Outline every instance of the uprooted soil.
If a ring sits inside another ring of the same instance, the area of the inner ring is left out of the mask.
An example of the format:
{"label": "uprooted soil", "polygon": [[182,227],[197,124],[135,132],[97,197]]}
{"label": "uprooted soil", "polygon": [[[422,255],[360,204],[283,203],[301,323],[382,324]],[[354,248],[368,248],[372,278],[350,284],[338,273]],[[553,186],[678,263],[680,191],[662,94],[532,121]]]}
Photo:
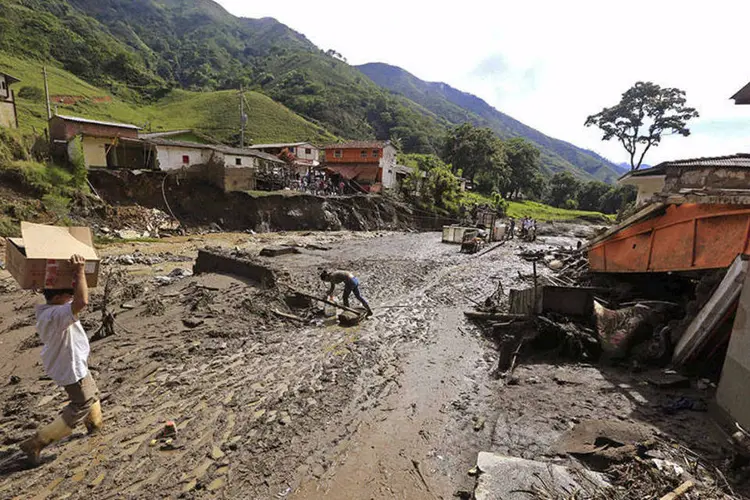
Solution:
{"label": "uprooted soil", "polygon": [[[475,480],[467,475],[481,449],[531,458],[551,457],[549,448],[561,434],[582,419],[599,418],[641,422],[719,463],[726,455],[722,445],[707,430],[713,427],[706,413],[686,410],[667,417],[661,410],[662,399],[672,395],[645,383],[642,374],[539,358],[518,366],[515,386],[491,377],[498,352],[461,313],[502,284],[504,289],[529,286],[530,265],[516,256],[521,249],[545,247],[544,237],[532,244],[513,241],[483,256],[459,254],[457,246],[441,244],[439,234],[345,233],[225,234],[171,238],[159,242],[110,245],[101,249],[110,269],[124,268],[128,284],[109,306],[116,315],[116,335],[92,343],[91,369],[102,391],[106,430],[98,437],[85,437],[82,429],[44,452],[45,463],[37,469],[26,469],[15,445],[38,425],[52,420],[64,402],[63,392],[43,375],[32,311],[40,296],[16,290],[7,274],[1,274],[0,333],[0,427],[4,439],[0,448],[0,497],[71,498],[205,498],[450,498],[457,490],[471,491]],[[342,328],[308,311],[289,308],[286,285],[322,295],[326,292],[317,275],[323,267],[351,269],[362,279],[362,293],[371,303],[376,315],[353,328]],[[195,258],[198,248],[217,245],[247,256],[270,244],[296,244],[302,253],[257,260],[276,270],[280,287],[263,289],[245,279],[216,274],[183,277],[173,270],[191,267],[179,257]],[[155,440],[168,419],[177,424],[176,440]],[[90,333],[99,325],[100,312],[93,310],[82,319]],[[282,317],[274,311],[302,317],[303,322]],[[101,301],[100,289],[91,304]],[[141,257],[159,255],[155,262]]]}

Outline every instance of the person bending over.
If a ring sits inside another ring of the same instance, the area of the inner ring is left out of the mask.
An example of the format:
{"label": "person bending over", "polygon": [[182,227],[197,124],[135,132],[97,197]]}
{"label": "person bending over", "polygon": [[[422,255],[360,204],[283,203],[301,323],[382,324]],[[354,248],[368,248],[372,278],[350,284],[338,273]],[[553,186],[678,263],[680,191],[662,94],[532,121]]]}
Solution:
{"label": "person bending over", "polygon": [[320,276],[321,280],[331,283],[328,293],[328,297],[332,297],[335,289],[336,284],[344,283],[343,301],[345,306],[349,307],[349,298],[352,293],[366,309],[369,318],[373,313],[367,301],[362,297],[359,289],[360,281],[353,273],[341,270],[337,270],[332,272],[327,271],[323,271]]}

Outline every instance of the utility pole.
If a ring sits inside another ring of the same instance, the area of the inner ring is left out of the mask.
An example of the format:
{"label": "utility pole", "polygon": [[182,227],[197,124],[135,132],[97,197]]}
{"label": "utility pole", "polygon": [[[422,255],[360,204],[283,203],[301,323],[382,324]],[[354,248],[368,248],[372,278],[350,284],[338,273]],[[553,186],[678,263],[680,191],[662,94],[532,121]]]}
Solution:
{"label": "utility pole", "polygon": [[47,113],[48,120],[52,118],[51,108],[50,103],[50,97],[47,77],[46,66],[43,66],[43,72],[44,82],[45,94]]}
{"label": "utility pole", "polygon": [[245,121],[244,104],[244,97],[243,92],[242,85],[240,85],[240,90],[239,94],[240,98],[240,119],[241,123],[240,140],[240,148],[244,148]]}

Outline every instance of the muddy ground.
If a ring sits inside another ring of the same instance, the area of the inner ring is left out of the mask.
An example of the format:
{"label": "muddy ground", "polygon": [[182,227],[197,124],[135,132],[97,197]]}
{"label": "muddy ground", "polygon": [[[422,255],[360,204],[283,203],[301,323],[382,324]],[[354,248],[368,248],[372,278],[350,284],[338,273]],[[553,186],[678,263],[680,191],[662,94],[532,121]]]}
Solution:
{"label": "muddy ground", "polygon": [[[82,427],[71,437],[45,450],[43,466],[27,470],[15,446],[40,424],[51,421],[64,403],[63,393],[42,373],[32,311],[40,296],[16,290],[6,272],[0,275],[0,498],[237,498],[446,499],[473,488],[474,479],[467,474],[480,450],[559,461],[548,449],[560,434],[585,418],[619,419],[652,425],[668,439],[694,450],[721,464],[727,453],[706,412],[683,411],[667,417],[660,407],[664,401],[684,393],[709,399],[712,389],[659,389],[644,382],[644,374],[541,357],[526,359],[516,371],[518,384],[508,385],[490,375],[498,356],[493,344],[463,318],[463,311],[495,290],[500,280],[504,289],[529,286],[530,266],[516,255],[523,249],[541,248],[553,240],[527,244],[514,241],[482,257],[460,254],[456,246],[442,244],[438,233],[339,233],[224,234],[174,238],[155,243],[116,244],[99,249],[108,259],[107,269],[123,268],[128,277],[114,302],[117,335],[93,342],[90,367],[101,388],[106,429],[99,437],[87,438]],[[313,317],[302,322],[281,318],[272,311],[304,315],[288,308],[281,290],[264,290],[241,278],[212,274],[187,277],[162,286],[154,279],[178,268],[190,269],[199,247],[220,246],[254,255],[265,245],[283,243],[329,247],[330,251],[302,247],[300,254],[260,259],[278,270],[281,283],[323,295],[326,289],[317,277],[320,267],[349,268],[361,278],[363,295],[370,300],[376,315],[355,328],[343,328]],[[178,437],[172,443],[152,442],[168,419],[177,423]],[[99,326],[99,311],[86,313],[82,321],[91,333]],[[555,238],[554,243],[574,244],[576,240]],[[100,300],[101,286],[92,302]]]}

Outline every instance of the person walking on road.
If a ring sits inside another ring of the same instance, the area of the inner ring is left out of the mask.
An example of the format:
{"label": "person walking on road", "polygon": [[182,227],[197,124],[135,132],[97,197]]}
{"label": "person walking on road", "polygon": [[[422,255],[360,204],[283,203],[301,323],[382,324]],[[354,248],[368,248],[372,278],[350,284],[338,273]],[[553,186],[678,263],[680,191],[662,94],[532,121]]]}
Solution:
{"label": "person walking on road", "polygon": [[509,217],[509,226],[508,239],[512,239],[514,238],[515,226],[515,219],[511,217],[510,219]]}
{"label": "person walking on road", "polygon": [[45,371],[52,380],[65,389],[69,399],[61,414],[51,423],[37,430],[34,436],[20,443],[21,450],[25,453],[30,464],[38,465],[40,461],[40,453],[44,447],[68,436],[79,423],[84,422],[89,434],[101,431],[103,421],[97,386],[88,369],[88,359],[90,347],[86,333],[79,320],[79,314],[88,304],[89,297],[85,274],[85,259],[79,255],[73,255],[69,261],[74,267],[74,280],[72,289],[47,289],[43,291],[47,303],[36,307],[37,330],[43,346],[41,356]]}
{"label": "person walking on road", "polygon": [[359,289],[360,281],[353,273],[341,270],[337,270],[333,272],[323,271],[320,276],[321,280],[331,283],[327,296],[332,298],[336,284],[344,283],[343,302],[347,308],[349,305],[349,296],[353,293],[355,297],[365,308],[367,312],[367,317],[371,317],[373,313],[367,301],[362,297]]}

